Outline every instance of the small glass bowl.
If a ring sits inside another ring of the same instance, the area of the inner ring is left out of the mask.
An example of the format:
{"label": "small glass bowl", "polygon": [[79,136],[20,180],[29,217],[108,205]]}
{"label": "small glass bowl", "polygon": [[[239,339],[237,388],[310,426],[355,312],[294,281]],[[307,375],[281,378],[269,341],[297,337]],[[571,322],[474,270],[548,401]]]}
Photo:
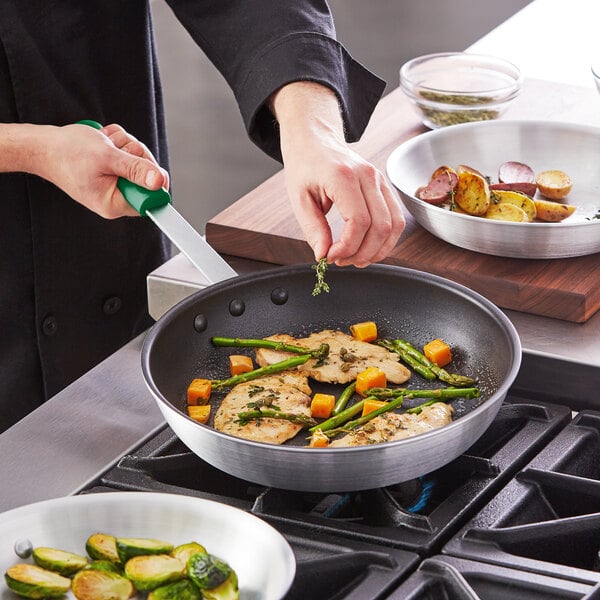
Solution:
{"label": "small glass bowl", "polygon": [[419,110],[424,124],[432,129],[460,123],[497,119],[520,92],[523,78],[518,68],[510,62],[497,57],[459,52],[448,52],[425,55],[411,60],[403,65],[400,70],[400,87]]}

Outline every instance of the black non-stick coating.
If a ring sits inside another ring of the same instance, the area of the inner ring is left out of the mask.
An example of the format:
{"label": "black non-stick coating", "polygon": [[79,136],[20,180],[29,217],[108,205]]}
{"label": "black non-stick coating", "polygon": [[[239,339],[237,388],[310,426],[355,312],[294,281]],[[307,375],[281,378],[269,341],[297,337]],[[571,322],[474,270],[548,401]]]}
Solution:
{"label": "black non-stick coating", "polygon": [[[186,414],[185,391],[192,379],[198,377],[214,379],[228,377],[228,354],[241,352],[227,348],[215,348],[210,341],[212,336],[245,337],[261,338],[277,333],[286,333],[299,337],[327,328],[348,332],[350,324],[367,320],[376,321],[380,337],[406,339],[418,347],[435,338],[442,338],[452,346],[454,359],[450,370],[477,377],[482,394],[478,400],[458,400],[453,403],[458,418],[490,397],[507,378],[516,376],[514,368],[519,359],[515,354],[514,332],[507,330],[506,320],[492,304],[461,286],[441,278],[403,268],[377,265],[364,269],[330,267],[326,277],[331,292],[311,296],[316,274],[309,264],[275,269],[263,273],[236,278],[210,287],[184,300],[162,317],[152,329],[145,340],[142,360],[145,379],[156,395]],[[412,387],[443,387],[440,382],[428,383],[414,374],[408,384]],[[318,391],[324,386],[311,382],[312,391]]]}

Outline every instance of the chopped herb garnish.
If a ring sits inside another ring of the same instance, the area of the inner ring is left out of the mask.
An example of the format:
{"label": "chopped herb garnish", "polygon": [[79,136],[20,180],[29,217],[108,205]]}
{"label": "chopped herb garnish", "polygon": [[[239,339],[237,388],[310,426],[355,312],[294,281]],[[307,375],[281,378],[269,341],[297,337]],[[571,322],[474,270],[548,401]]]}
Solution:
{"label": "chopped herb garnish", "polygon": [[317,264],[312,266],[316,273],[316,280],[314,288],[312,294],[314,296],[318,295],[323,291],[328,293],[330,290],[329,285],[325,281],[325,274],[327,270],[328,266],[327,261],[325,256],[319,260]]}

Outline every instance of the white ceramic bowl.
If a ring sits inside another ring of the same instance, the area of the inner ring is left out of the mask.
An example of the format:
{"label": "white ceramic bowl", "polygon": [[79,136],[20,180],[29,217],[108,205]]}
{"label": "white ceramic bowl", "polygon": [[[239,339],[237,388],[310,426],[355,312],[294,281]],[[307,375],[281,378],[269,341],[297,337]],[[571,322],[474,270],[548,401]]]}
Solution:
{"label": "white ceramic bowl", "polygon": [[[241,600],[280,600],[287,593],[295,574],[295,559],[290,546],[276,530],[260,519],[239,509],[208,500],[171,494],[130,492],[111,492],[58,498],[21,507],[0,514],[0,570],[3,574],[10,566],[19,562],[32,562],[20,558],[13,552],[16,540],[29,539],[34,547],[48,546],[85,555],[85,541],[92,533],[101,532],[121,537],[147,537],[160,539],[176,545],[195,541],[205,546],[207,551],[227,561],[238,575]],[[1,600],[14,600],[18,597],[2,583],[0,595]]]}
{"label": "white ceramic bowl", "polygon": [[415,58],[404,64],[400,70],[400,86],[421,114],[423,122],[430,129],[461,123],[497,119],[520,92],[523,78],[518,68],[506,60],[491,56],[461,52],[449,52],[425,55]]}
{"label": "white ceramic bowl", "polygon": [[[392,152],[387,162],[387,175],[398,190],[407,209],[420,225],[438,237],[456,246],[491,255],[519,258],[541,259],[573,257],[600,252],[600,128],[566,123],[539,121],[518,121],[500,120],[457,125],[424,133],[402,144]],[[441,165],[457,166],[464,163],[497,181],[498,166],[507,161],[525,162],[536,172],[551,169],[559,169],[569,174],[573,182],[573,189],[564,201],[577,207],[575,213],[560,223],[532,222],[528,223],[499,221],[452,212],[416,198],[415,193],[418,187],[427,184],[434,170]]]}

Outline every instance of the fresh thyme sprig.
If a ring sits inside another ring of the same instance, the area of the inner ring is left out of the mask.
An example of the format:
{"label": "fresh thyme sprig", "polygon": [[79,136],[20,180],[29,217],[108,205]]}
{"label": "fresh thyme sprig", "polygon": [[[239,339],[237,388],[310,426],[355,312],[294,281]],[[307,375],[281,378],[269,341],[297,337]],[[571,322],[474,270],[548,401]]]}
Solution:
{"label": "fresh thyme sprig", "polygon": [[316,273],[316,280],[314,288],[312,292],[313,296],[319,295],[323,291],[328,293],[330,290],[329,285],[325,281],[325,274],[327,270],[328,266],[327,261],[325,256],[318,261],[318,263],[312,266]]}

